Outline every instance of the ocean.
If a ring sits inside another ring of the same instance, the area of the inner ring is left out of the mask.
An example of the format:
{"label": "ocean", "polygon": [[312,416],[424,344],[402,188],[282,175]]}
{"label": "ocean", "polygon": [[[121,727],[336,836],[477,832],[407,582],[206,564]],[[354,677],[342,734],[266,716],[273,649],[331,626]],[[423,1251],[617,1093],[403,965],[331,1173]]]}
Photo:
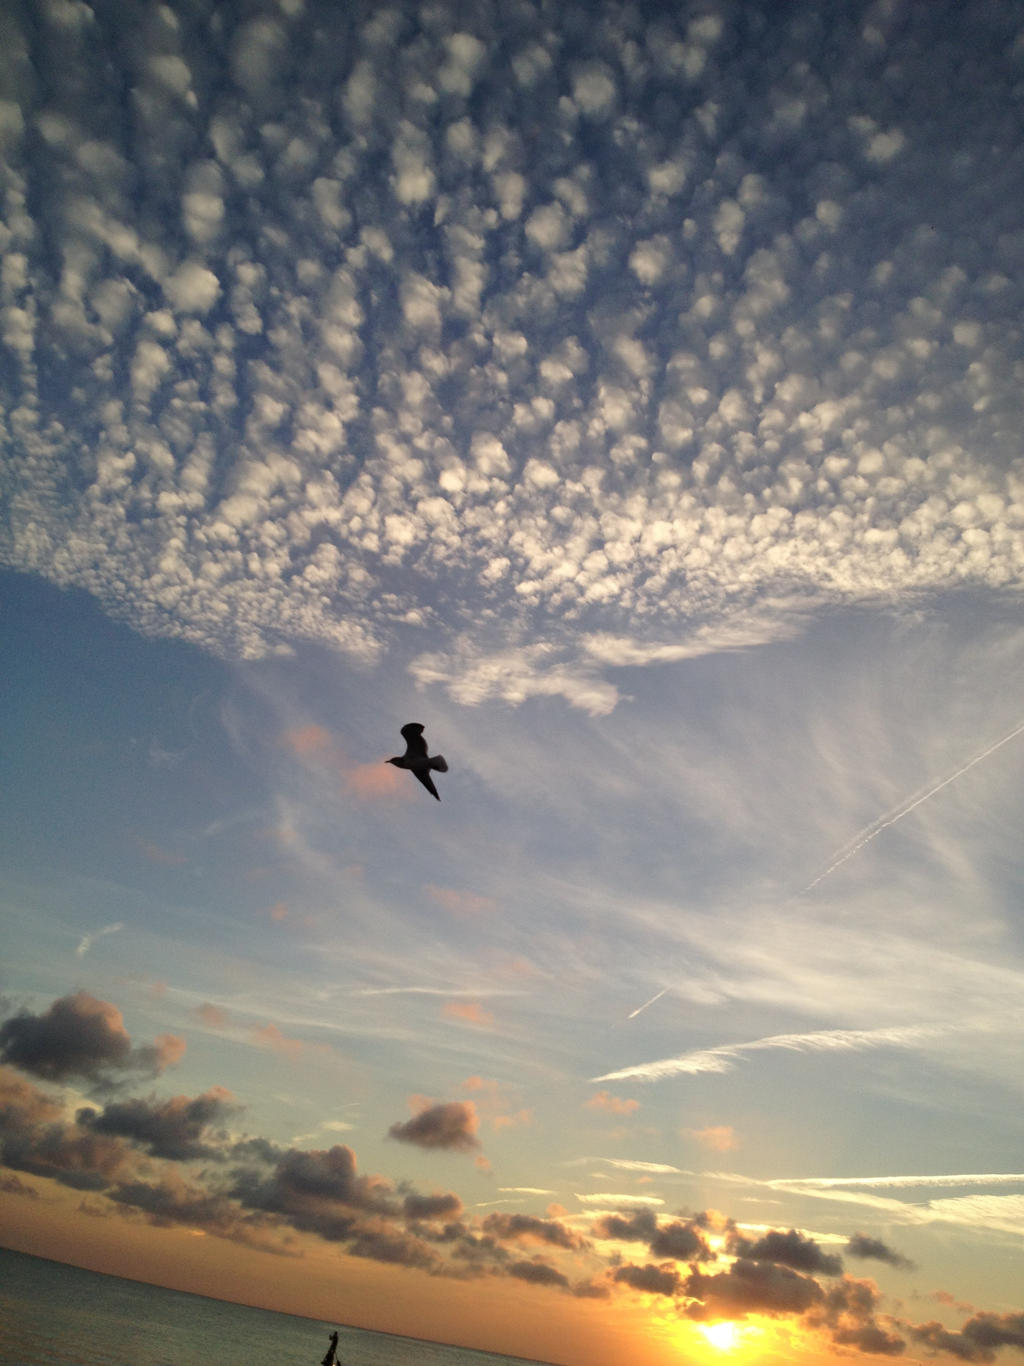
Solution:
{"label": "ocean", "polygon": [[85,1270],[0,1248],[0,1362],[5,1366],[188,1366],[319,1366],[335,1328],[339,1333],[338,1356],[343,1366],[523,1366],[522,1359],[374,1332],[238,1305]]}

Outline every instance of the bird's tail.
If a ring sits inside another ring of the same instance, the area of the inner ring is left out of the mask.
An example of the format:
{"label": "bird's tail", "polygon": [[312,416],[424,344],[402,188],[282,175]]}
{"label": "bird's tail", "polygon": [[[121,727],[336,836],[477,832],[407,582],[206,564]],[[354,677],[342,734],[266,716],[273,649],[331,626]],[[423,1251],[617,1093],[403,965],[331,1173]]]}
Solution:
{"label": "bird's tail", "polygon": [[432,757],[429,762],[432,770],[443,772],[448,772],[448,767],[447,762],[443,756],[439,755]]}

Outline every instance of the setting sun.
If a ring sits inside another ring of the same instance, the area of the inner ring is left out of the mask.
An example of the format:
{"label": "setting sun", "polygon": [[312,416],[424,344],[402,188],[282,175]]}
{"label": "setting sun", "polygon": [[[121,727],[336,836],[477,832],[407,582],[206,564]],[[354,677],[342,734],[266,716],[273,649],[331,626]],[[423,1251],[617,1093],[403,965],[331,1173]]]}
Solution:
{"label": "setting sun", "polygon": [[740,1339],[740,1331],[736,1323],[729,1321],[722,1321],[716,1323],[702,1326],[701,1331],[709,1343],[720,1351],[730,1351],[736,1347]]}

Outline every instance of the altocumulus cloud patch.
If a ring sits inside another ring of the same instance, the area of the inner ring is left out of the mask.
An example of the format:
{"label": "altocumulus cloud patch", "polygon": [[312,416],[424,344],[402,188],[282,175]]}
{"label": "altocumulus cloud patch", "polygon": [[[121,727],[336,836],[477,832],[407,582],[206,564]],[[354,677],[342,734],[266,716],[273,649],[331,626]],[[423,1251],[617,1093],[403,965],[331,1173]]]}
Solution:
{"label": "altocumulus cloud patch", "polygon": [[917,8],[903,23],[858,9],[764,8],[563,7],[555,17],[481,8],[469,19],[434,7],[312,4],[255,16],[170,5],[129,15],[86,5],[44,7],[33,35],[13,17],[5,41],[2,327],[5,518],[0,526],[2,562],[87,589],[146,633],[179,635],[220,653],[253,658],[312,640],[372,661],[401,636],[420,672],[465,700],[557,693],[596,713],[614,706],[607,649],[631,662],[720,646],[723,620],[733,645],[793,632],[808,605],[887,599],[965,584],[1017,589],[1024,563],[1019,381],[1021,296],[1020,155],[1002,113],[1020,71],[1012,8],[954,7],[974,61],[960,62],[945,3]]}

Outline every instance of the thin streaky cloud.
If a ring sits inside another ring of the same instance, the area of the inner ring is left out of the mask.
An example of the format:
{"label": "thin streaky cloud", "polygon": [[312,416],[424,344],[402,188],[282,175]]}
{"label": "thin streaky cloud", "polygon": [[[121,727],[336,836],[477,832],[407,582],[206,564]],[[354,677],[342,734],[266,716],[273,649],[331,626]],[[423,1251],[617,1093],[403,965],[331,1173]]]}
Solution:
{"label": "thin streaky cloud", "polygon": [[822,1189],[857,1187],[862,1188],[954,1187],[1020,1184],[1024,1183],[1024,1173],[975,1173],[971,1174],[913,1175],[900,1175],[865,1177],[795,1178],[774,1179],[768,1183],[774,1188],[786,1188],[794,1186]]}
{"label": "thin streaky cloud", "polygon": [[599,1192],[586,1194],[575,1193],[575,1197],[581,1204],[603,1208],[645,1208],[665,1205],[665,1201],[659,1197],[622,1193]]}
{"label": "thin streaky cloud", "polygon": [[664,988],[639,1007],[633,1011],[627,1016],[627,1020],[634,1019],[653,1005],[665,995],[668,989]]}
{"label": "thin streaky cloud", "polygon": [[856,1051],[879,1047],[911,1047],[948,1033],[948,1026],[910,1026],[865,1030],[833,1030],[771,1036],[741,1044],[723,1046],[707,1050],[699,1050],[676,1057],[639,1064],[592,1078],[592,1082],[632,1079],[642,1081],[655,1081],[682,1074],[718,1073],[730,1070],[747,1052],[774,1049],[797,1052]]}
{"label": "thin streaky cloud", "polygon": [[477,998],[483,995],[490,997],[501,996],[515,996],[523,993],[508,990],[476,989],[451,989],[416,986],[407,987],[361,988],[355,994],[359,996],[422,995],[448,998],[459,997]]}
{"label": "thin streaky cloud", "polygon": [[124,927],[123,922],[114,922],[82,937],[76,949],[76,956],[81,957],[85,956],[99,938],[121,931]]}
{"label": "thin streaky cloud", "polygon": [[1024,732],[1024,721],[1011,731],[976,755],[949,775],[908,800],[864,828],[830,865],[804,888],[804,893],[810,892],[864,848],[886,829],[892,826]]}
{"label": "thin streaky cloud", "polygon": [[593,1159],[601,1161],[617,1169],[654,1174],[665,1174],[691,1176],[698,1174],[667,1164],[626,1159],[604,1158]]}

